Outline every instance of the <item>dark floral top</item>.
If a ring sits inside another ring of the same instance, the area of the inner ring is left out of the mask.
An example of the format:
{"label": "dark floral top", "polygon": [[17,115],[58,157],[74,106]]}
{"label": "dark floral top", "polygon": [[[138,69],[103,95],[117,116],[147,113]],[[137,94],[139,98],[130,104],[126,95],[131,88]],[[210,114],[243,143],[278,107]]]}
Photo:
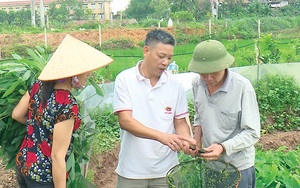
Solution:
{"label": "dark floral top", "polygon": [[[78,129],[81,123],[81,118],[79,112],[78,105],[73,95],[68,90],[54,90],[43,109],[41,101],[41,81],[36,81],[32,86],[29,92],[30,97],[27,121],[27,128],[26,135],[21,145],[16,157],[16,165],[24,175],[38,182],[53,182],[52,173],[52,166],[51,155],[53,140],[53,132],[55,124],[68,119],[74,118],[75,122],[73,132]],[[73,136],[67,153],[66,160],[70,154],[73,140]]]}

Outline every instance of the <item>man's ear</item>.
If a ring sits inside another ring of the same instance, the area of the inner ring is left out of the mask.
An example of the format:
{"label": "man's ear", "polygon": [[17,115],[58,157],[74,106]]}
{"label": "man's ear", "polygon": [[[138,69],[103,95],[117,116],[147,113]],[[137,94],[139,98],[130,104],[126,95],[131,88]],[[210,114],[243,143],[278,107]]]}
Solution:
{"label": "man's ear", "polygon": [[150,51],[150,47],[148,46],[144,46],[143,50],[144,56],[145,57],[147,57]]}

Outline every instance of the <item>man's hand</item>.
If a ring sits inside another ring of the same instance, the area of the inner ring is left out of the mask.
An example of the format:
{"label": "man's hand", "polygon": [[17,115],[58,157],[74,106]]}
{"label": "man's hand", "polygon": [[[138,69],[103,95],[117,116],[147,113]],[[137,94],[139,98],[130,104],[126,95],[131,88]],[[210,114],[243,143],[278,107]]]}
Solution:
{"label": "man's hand", "polygon": [[175,134],[164,134],[162,139],[160,141],[162,144],[167,145],[171,149],[178,152],[182,150],[185,152],[188,152],[189,150],[190,145],[194,145],[196,144],[196,140],[179,135]]}
{"label": "man's hand", "polygon": [[209,148],[204,148],[204,149],[206,152],[202,154],[199,155],[204,158],[206,160],[217,160],[222,153],[224,152],[224,147],[223,149],[222,145],[218,144],[214,144],[208,147]]}

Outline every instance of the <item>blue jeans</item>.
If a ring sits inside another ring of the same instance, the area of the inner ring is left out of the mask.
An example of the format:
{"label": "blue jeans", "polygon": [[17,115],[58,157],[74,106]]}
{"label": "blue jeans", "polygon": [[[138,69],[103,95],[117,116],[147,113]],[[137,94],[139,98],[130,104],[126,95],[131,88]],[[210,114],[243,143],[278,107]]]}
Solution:
{"label": "blue jeans", "polygon": [[20,187],[21,188],[54,188],[54,186],[53,182],[46,183],[40,182],[36,182],[35,180],[31,179],[30,178],[23,175],[19,170],[20,169],[16,169],[16,173],[17,181]]}
{"label": "blue jeans", "polygon": [[238,188],[255,188],[256,186],[256,177],[255,170],[254,166],[253,166],[249,168],[241,171],[241,177],[242,177],[240,182]]}

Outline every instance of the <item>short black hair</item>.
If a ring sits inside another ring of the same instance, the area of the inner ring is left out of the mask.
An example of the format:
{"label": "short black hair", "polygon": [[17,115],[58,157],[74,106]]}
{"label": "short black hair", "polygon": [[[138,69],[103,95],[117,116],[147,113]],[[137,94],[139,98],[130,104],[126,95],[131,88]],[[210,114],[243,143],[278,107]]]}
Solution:
{"label": "short black hair", "polygon": [[159,29],[156,29],[149,31],[146,36],[146,38],[144,44],[146,46],[151,46],[158,43],[161,43],[170,45],[175,46],[176,42],[174,37],[169,33],[163,30]]}

